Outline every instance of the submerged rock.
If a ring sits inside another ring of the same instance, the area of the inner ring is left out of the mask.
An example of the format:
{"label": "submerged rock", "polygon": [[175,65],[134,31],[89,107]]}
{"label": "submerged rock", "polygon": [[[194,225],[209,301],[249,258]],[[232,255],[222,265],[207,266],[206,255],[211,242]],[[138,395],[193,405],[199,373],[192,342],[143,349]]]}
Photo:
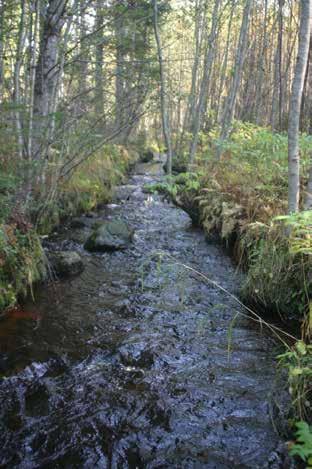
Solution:
{"label": "submerged rock", "polygon": [[125,249],[129,246],[133,239],[133,232],[123,220],[115,220],[111,221],[107,221],[105,222],[93,232],[86,242],[84,248],[90,251],[108,251],[121,250]]}
{"label": "submerged rock", "polygon": [[53,269],[57,275],[62,276],[66,276],[77,275],[83,271],[84,267],[82,260],[80,256],[77,252],[73,251],[56,251],[54,252],[48,252],[47,256],[51,264]]}

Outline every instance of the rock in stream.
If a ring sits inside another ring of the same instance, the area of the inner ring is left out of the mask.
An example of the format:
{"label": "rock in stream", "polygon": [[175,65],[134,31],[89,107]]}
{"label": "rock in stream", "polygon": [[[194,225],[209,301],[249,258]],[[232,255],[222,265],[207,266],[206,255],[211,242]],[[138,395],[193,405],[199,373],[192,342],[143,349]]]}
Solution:
{"label": "rock in stream", "polygon": [[133,231],[128,227],[127,223],[122,220],[118,220],[107,221],[102,224],[97,228],[94,231],[88,239],[85,244],[85,248],[89,251],[106,251],[123,250],[127,248],[131,244],[133,236]]}

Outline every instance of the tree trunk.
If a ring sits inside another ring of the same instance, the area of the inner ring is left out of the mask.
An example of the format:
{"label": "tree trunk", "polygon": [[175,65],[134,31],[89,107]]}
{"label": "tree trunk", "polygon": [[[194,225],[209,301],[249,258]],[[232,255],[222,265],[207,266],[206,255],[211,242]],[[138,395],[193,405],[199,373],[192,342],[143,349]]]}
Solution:
{"label": "tree trunk", "polygon": [[220,144],[217,150],[217,159],[220,159],[222,152],[222,145],[228,138],[230,134],[233,120],[235,115],[236,104],[241,80],[246,52],[249,24],[249,18],[253,3],[253,0],[246,0],[243,16],[240,32],[240,35],[237,49],[237,53],[235,62],[234,75],[230,91],[226,103],[222,123],[222,128],[220,138]]}
{"label": "tree trunk", "polygon": [[95,111],[97,115],[101,116],[104,112],[104,99],[103,76],[103,59],[104,47],[103,24],[103,0],[97,0],[96,3],[96,21],[95,19],[96,36],[95,57],[96,61],[95,68]]}
{"label": "tree trunk", "polygon": [[220,83],[218,95],[217,110],[217,120],[219,123],[220,119],[221,99],[223,92],[226,78],[226,74],[228,63],[229,50],[231,35],[232,25],[235,6],[234,2],[231,8],[230,15],[228,23],[227,35],[224,58],[222,63],[221,72]]}
{"label": "tree trunk", "polygon": [[33,132],[33,145],[32,158],[38,160],[43,158],[48,159],[49,147],[51,143],[48,138],[53,120],[54,101],[56,96],[56,86],[58,82],[58,76],[57,65],[60,36],[64,21],[66,0],[49,0],[47,10],[43,22],[40,43],[40,50],[36,68],[36,76],[34,90],[34,109]]}
{"label": "tree trunk", "polygon": [[4,18],[5,4],[4,0],[0,0],[0,103],[2,102],[3,98],[3,92],[4,72],[4,57],[3,59],[4,51]]}
{"label": "tree trunk", "polygon": [[117,11],[115,15],[114,22],[116,45],[116,58],[115,81],[115,128],[119,135],[118,139],[122,144],[124,140],[124,132],[126,128],[127,119],[126,112],[126,107],[125,103],[126,99],[126,57],[125,46],[127,34],[125,23],[125,12]]}
{"label": "tree trunk", "polygon": [[153,22],[154,24],[154,30],[157,47],[158,58],[159,62],[160,76],[160,88],[161,110],[162,122],[163,134],[166,147],[167,151],[167,172],[170,176],[172,173],[172,154],[171,135],[168,117],[167,95],[166,88],[166,82],[163,61],[163,52],[159,30],[158,25],[158,5],[157,0],[153,0],[154,12]]}
{"label": "tree trunk", "polygon": [[303,89],[306,69],[307,65],[311,30],[312,8],[312,0],[301,0],[301,7],[298,53],[292,88],[292,92],[290,102],[288,132],[288,210],[290,214],[299,211],[300,183],[300,168],[299,145],[299,136],[300,114]]}
{"label": "tree trunk", "polygon": [[36,76],[36,59],[38,39],[38,35],[40,15],[40,0],[35,0],[34,4],[35,8],[33,24],[34,23],[32,42],[30,53],[30,79],[29,102],[29,123],[28,132],[27,155],[30,160],[32,153],[33,124],[34,104],[34,92]]}
{"label": "tree trunk", "polygon": [[21,0],[21,12],[18,35],[16,54],[14,70],[14,90],[13,95],[15,110],[15,120],[18,143],[18,150],[19,158],[22,159],[24,152],[24,143],[22,123],[21,110],[20,82],[20,72],[23,60],[23,54],[26,37],[25,30],[25,4],[24,0]]}
{"label": "tree trunk", "polygon": [[209,93],[210,87],[210,83],[212,67],[215,55],[215,43],[217,34],[217,30],[219,19],[218,15],[221,2],[221,0],[215,0],[215,2],[212,17],[212,22],[210,34],[208,41],[207,48],[204,65],[204,71],[202,80],[200,88],[200,92],[199,96],[198,103],[195,115],[195,119],[192,138],[190,149],[190,155],[189,164],[192,165],[194,161],[198,143],[199,130],[201,125],[202,115],[204,110],[205,98]]}
{"label": "tree trunk", "polygon": [[196,107],[196,91],[198,79],[198,74],[200,62],[200,55],[202,43],[202,39],[203,33],[202,29],[205,22],[202,18],[203,0],[197,0],[195,7],[195,14],[194,37],[195,47],[194,56],[194,60],[192,68],[191,88],[183,121],[182,131],[180,136],[179,143],[177,149],[178,153],[181,153],[183,149],[185,134],[186,131],[193,127],[194,119],[194,115]]}

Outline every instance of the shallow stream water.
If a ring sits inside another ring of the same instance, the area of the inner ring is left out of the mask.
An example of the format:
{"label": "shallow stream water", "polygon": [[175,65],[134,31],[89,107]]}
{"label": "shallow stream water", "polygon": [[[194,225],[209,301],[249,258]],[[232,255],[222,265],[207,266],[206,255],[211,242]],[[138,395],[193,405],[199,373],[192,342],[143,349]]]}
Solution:
{"label": "shallow stream water", "polygon": [[[86,228],[65,228],[47,243],[55,249],[75,249],[81,254],[86,269],[80,276],[41,287],[36,293],[36,303],[29,299],[23,307],[23,312],[3,319],[0,325],[0,403],[0,467],[19,468],[272,468],[289,467],[284,459],[284,444],[278,433],[279,417],[275,403],[275,342],[248,319],[236,314],[244,312],[225,292],[199,279],[196,271],[203,273],[231,293],[236,293],[241,280],[230,260],[219,246],[207,243],[202,232],[193,228],[187,215],[157,195],[147,195],[142,192],[143,185],[159,178],[160,165],[140,165],[125,187],[120,189],[117,203],[98,210],[89,220],[90,224],[115,217],[123,218],[135,231],[133,246],[124,252],[91,254],[83,250],[82,243]],[[195,270],[185,269],[182,263]]]}

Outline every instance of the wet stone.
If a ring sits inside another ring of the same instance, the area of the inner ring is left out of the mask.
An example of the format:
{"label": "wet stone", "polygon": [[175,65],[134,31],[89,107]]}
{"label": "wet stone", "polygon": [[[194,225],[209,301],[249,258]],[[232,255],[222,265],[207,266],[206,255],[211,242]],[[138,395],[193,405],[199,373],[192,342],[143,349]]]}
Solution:
{"label": "wet stone", "polygon": [[92,234],[88,239],[85,244],[85,248],[89,251],[108,251],[123,250],[130,246],[132,242],[133,236],[133,232],[123,220],[117,220],[107,221],[102,224],[97,228],[96,228]]}
{"label": "wet stone", "polygon": [[81,256],[77,252],[73,251],[58,251],[54,252],[48,252],[48,257],[50,264],[51,262],[52,270],[59,276],[71,276],[80,274],[84,270],[84,265]]}

